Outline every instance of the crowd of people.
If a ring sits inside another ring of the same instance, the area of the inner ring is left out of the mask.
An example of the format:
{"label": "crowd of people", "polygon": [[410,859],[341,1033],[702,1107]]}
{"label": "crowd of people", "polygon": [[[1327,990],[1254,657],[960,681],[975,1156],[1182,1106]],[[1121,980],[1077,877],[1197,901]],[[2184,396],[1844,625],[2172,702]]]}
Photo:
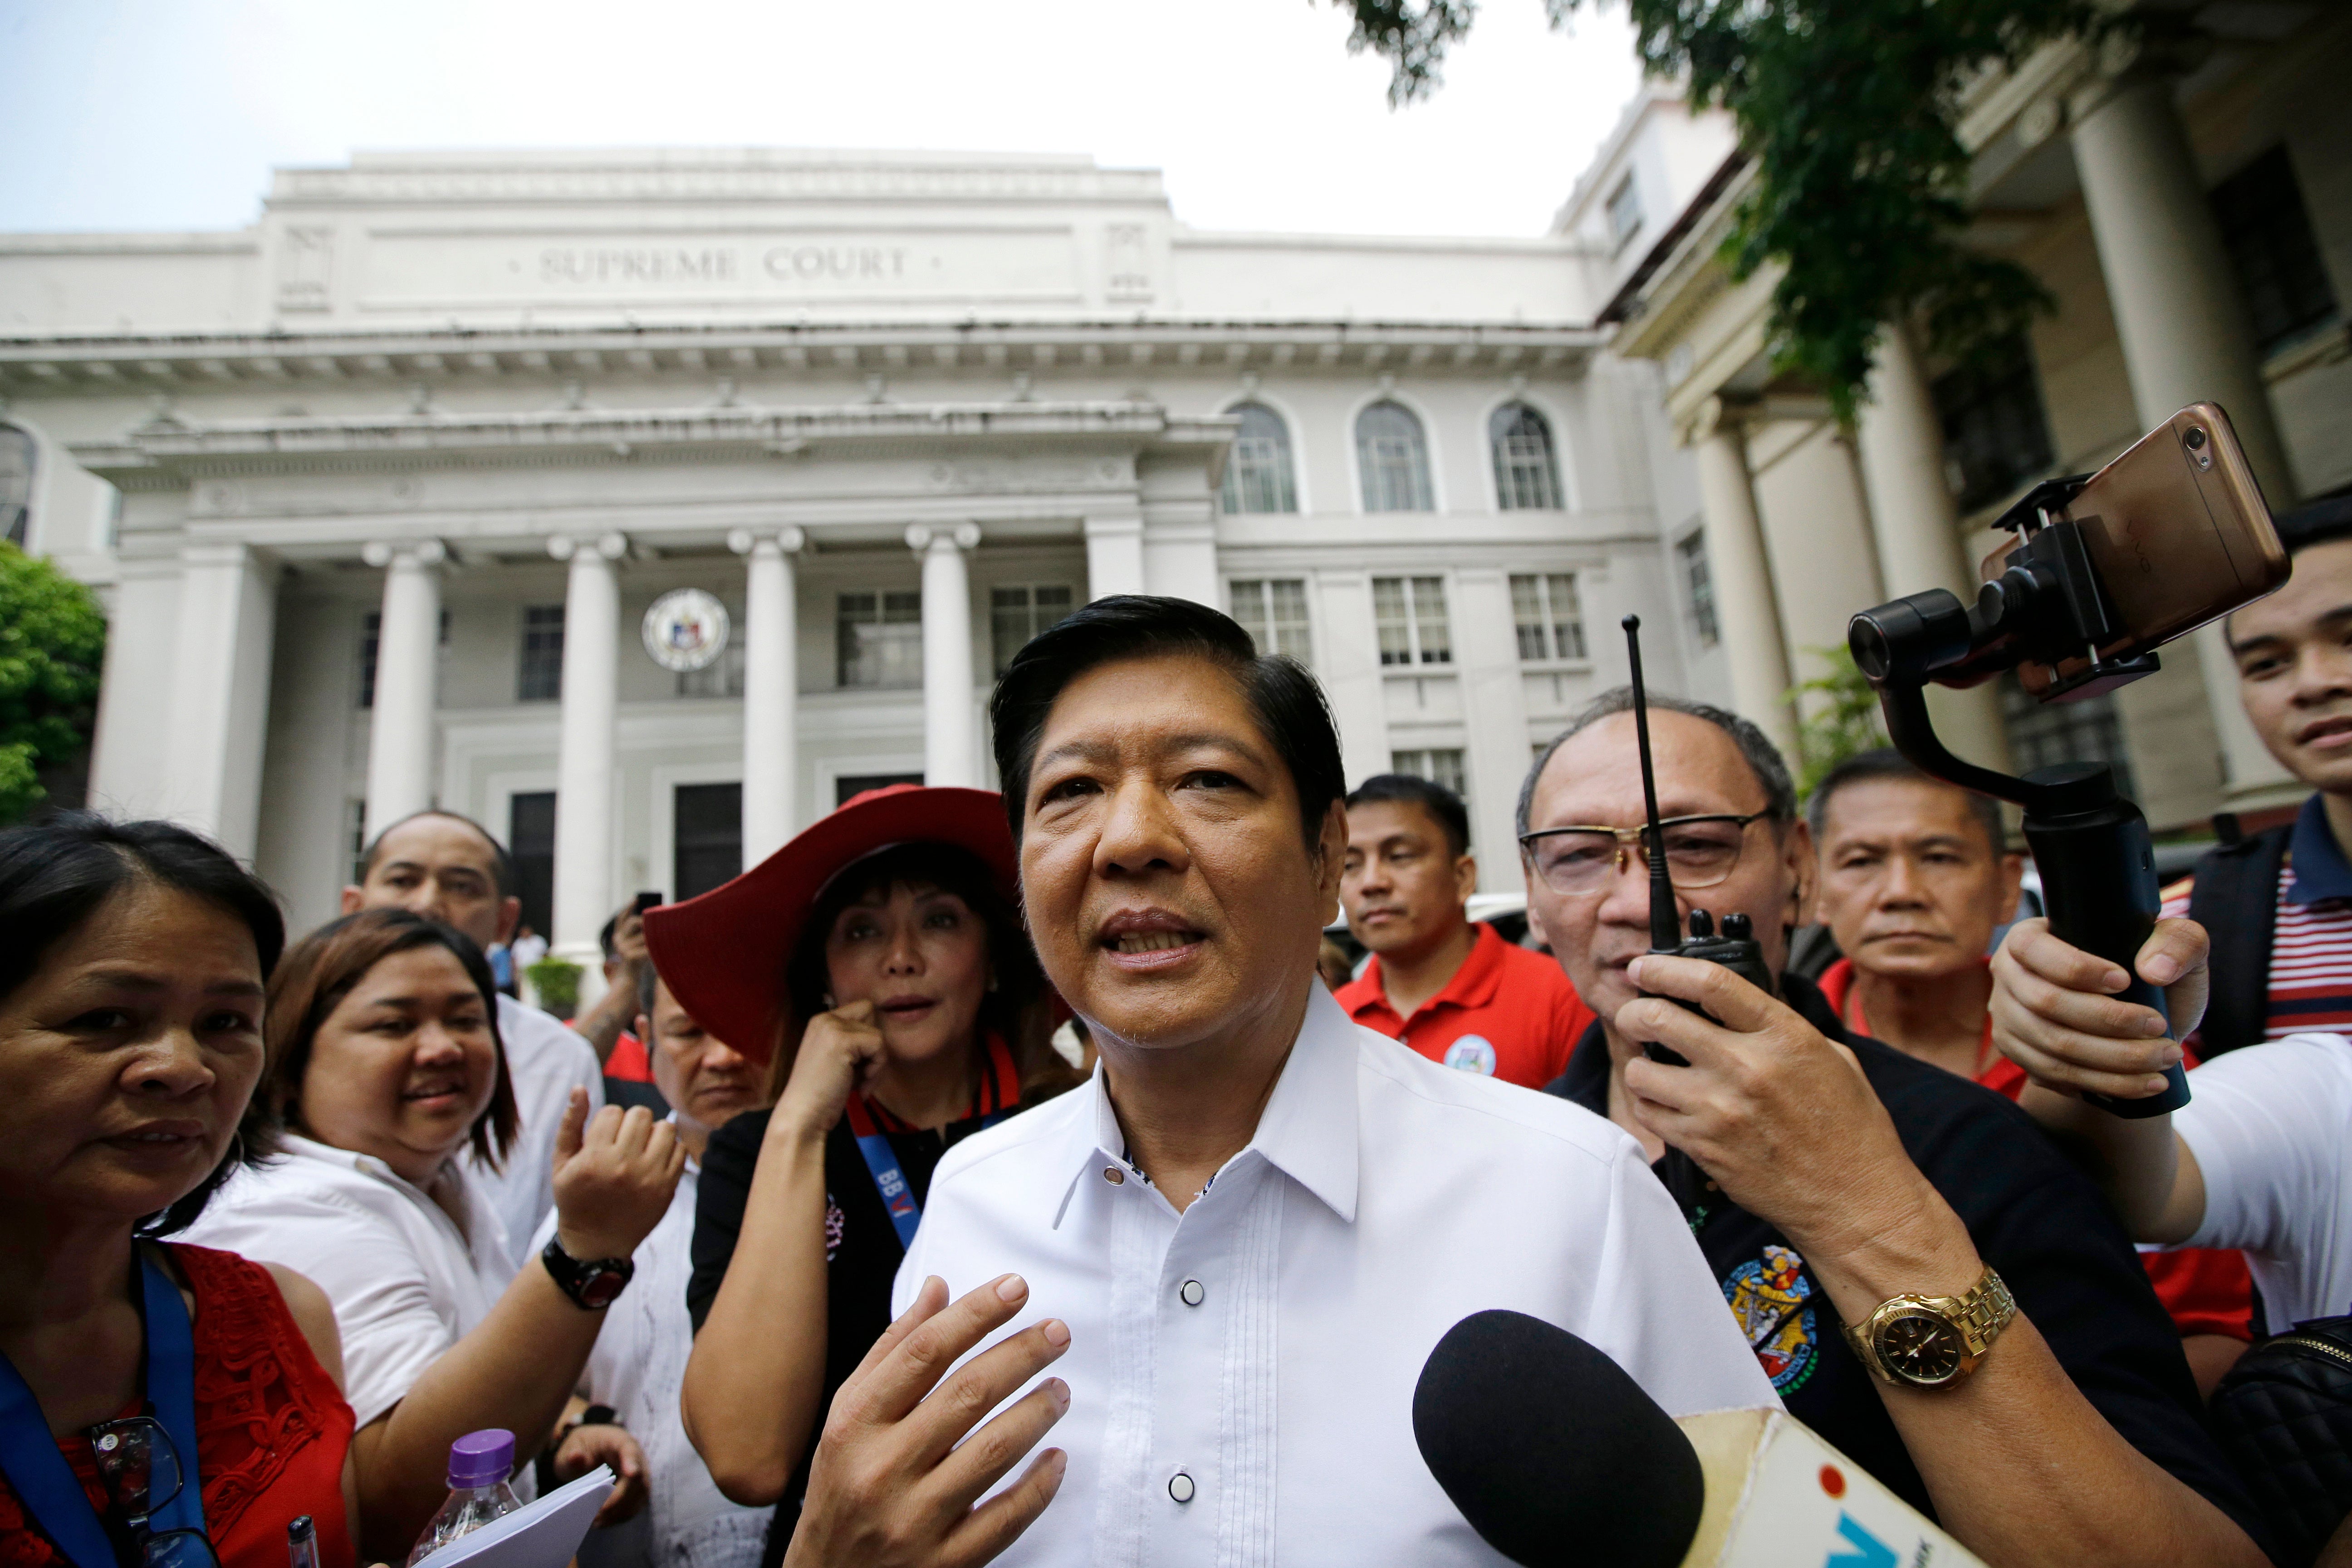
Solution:
{"label": "crowd of people", "polygon": [[[2314,795],[2294,823],[2216,849],[2169,900],[2137,971],[2167,992],[2168,1017],[2118,999],[2126,976],[2019,915],[2023,864],[1999,808],[1881,751],[1845,761],[1801,802],[1783,758],[1744,718],[1651,693],[1659,843],[1682,916],[1747,917],[1773,984],[1653,948],[1644,796],[1629,693],[1605,693],[1533,761],[1517,802],[1525,935],[1469,918],[1479,877],[1464,803],[1439,784],[1386,773],[1349,787],[1314,678],[1203,605],[1134,596],[1099,600],[1032,639],[1000,679],[989,710],[1001,792],[901,785],[861,795],[715,892],[614,916],[602,992],[569,1024],[517,999],[530,945],[506,850],[478,823],[430,810],[383,830],[334,921],[289,942],[272,893],[215,846],[178,826],[67,812],[0,836],[0,1565],[277,1568],[301,1517],[326,1567],[404,1561],[443,1500],[451,1443],[488,1427],[514,1433],[522,1495],[607,1465],[618,1480],[580,1555],[586,1566],[1496,1561],[1421,1462],[1409,1416],[1422,1363],[1449,1326],[1490,1307],[1530,1312],[1599,1346],[1670,1413],[1781,1406],[1992,1564],[2352,1563],[2352,1533],[2280,1517],[2268,1479],[2216,1439],[2209,1402],[2271,1337],[2352,1305],[2352,526],[2294,536],[2292,581],[2229,623],[2251,721]],[[2122,1119],[2080,1095],[2146,1096],[2186,1059],[2193,1099],[2172,1116]],[[1827,968],[1790,956],[1807,927],[1835,945]],[[1922,1352],[1921,1315],[1947,1324],[1948,1355]],[[1360,959],[1324,937],[1336,905]]]}

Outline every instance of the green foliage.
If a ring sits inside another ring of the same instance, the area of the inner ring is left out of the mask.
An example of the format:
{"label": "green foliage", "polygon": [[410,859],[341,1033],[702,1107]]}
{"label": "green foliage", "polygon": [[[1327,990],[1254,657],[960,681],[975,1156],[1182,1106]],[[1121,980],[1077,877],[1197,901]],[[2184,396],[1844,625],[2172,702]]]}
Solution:
{"label": "green foliage", "polygon": [[583,969],[580,964],[551,955],[530,965],[525,972],[540,1006],[559,1017],[570,1018],[576,1010]]}
{"label": "green foliage", "polygon": [[1887,744],[1879,700],[1846,647],[1810,647],[1829,668],[1827,673],[1799,684],[1790,694],[1792,700],[1812,692],[1828,700],[1814,714],[1801,721],[1799,739],[1801,755],[1798,785],[1801,798],[1808,799],[1827,773],[1851,757]]}
{"label": "green foliage", "polygon": [[20,820],[45,796],[37,773],[42,766],[65,761],[87,744],[92,726],[106,637],[105,618],[90,591],[45,561],[30,557],[13,543],[0,540],[0,824]]}
{"label": "green foliage", "polygon": [[[2051,295],[2026,268],[1962,244],[1970,159],[1957,132],[1958,88],[1982,70],[2016,62],[2045,42],[2069,36],[2093,37],[2121,25],[2098,0],[1627,0],[1643,65],[1653,76],[1685,79],[1693,104],[1727,107],[1758,174],[1725,248],[1727,259],[1740,279],[1772,262],[1783,267],[1770,317],[1775,365],[1822,388],[1843,420],[1853,416],[1885,322],[1922,317],[1930,351],[1969,363],[2054,307]],[[1444,49],[1469,28],[1475,0],[1338,0],[1356,16],[1350,48],[1371,48],[1392,61],[1391,100],[1402,105],[1434,90]],[[1585,0],[1543,0],[1556,26]]]}

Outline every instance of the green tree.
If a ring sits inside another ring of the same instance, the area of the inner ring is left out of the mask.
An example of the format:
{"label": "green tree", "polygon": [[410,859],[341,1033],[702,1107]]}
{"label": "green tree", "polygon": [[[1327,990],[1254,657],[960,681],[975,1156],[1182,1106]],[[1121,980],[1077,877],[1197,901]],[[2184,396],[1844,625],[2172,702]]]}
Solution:
{"label": "green tree", "polygon": [[103,614],[90,592],[44,560],[30,557],[12,542],[0,542],[0,824],[20,820],[47,795],[37,777],[40,768],[69,759],[89,742],[107,632]]}
{"label": "green tree", "polygon": [[[1799,374],[1828,394],[1841,419],[1852,419],[1885,322],[1921,317],[1931,350],[1962,363],[1979,362],[2053,302],[2028,269],[1963,244],[1970,158],[1958,133],[1959,89],[1981,70],[2014,64],[2041,45],[2068,36],[2093,37],[2128,23],[2103,0],[1627,0],[1644,68],[1651,75],[1685,80],[1693,104],[1727,107],[1758,173],[1726,245],[1726,261],[1742,279],[1770,262],[1782,266],[1769,319],[1776,368]],[[1435,90],[1444,50],[1469,30],[1476,0],[1333,0],[1354,13],[1350,49],[1370,49],[1391,61],[1391,102],[1402,105]],[[1543,0],[1553,25],[1561,26],[1584,0]]]}
{"label": "green tree", "polygon": [[1800,767],[1798,784],[1800,797],[1807,800],[1827,773],[1850,757],[1887,744],[1879,699],[1845,647],[1808,648],[1829,667],[1824,674],[1799,684],[1790,694],[1792,700],[1813,693],[1827,699],[1809,716],[1801,721],[1799,735]]}

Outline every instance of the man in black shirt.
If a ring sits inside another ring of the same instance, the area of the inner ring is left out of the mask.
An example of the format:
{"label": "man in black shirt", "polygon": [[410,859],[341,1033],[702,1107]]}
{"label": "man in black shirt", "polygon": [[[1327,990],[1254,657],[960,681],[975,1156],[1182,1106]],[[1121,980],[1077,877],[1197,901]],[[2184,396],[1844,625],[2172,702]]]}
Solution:
{"label": "man in black shirt", "polygon": [[[1531,770],[1519,807],[1532,917],[1600,1019],[1549,1090],[1606,1115],[1641,1141],[1678,1197],[1742,1327],[1790,1411],[1990,1562],[2057,1565],[2260,1563],[2241,1488],[2203,1429],[2179,1343],[2123,1235],[2092,1186],[2001,1097],[1845,1031],[1809,982],[1783,973],[1777,1000],[1712,963],[1645,955],[1650,945],[1640,776],[1627,692],[1596,701]],[[1784,763],[1754,725],[1717,709],[1651,698],[1658,796],[1680,911],[1749,917],[1771,973],[1782,971],[1788,931],[1809,917],[1816,869]],[[1643,1042],[1670,1047],[1688,1066],[1646,1058]],[[1841,1325],[1864,1331],[1859,1351]]]}

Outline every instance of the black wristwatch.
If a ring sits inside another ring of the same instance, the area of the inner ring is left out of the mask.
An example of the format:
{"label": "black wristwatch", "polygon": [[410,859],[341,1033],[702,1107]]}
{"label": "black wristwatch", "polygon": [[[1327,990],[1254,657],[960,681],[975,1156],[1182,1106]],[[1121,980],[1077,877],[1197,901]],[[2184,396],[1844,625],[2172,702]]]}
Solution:
{"label": "black wristwatch", "polygon": [[586,1311],[605,1309],[619,1295],[634,1275],[634,1262],[625,1257],[581,1261],[564,1250],[559,1237],[551,1237],[540,1256],[551,1279],[579,1308]]}

